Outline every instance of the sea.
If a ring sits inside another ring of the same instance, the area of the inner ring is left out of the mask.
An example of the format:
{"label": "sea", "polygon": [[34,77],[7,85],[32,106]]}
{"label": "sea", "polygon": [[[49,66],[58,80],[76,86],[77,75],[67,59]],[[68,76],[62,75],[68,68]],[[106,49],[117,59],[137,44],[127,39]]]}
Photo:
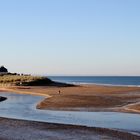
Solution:
{"label": "sea", "polygon": [[68,83],[75,84],[88,84],[101,85],[116,86],[125,86],[140,87],[140,76],[47,76],[51,79],[55,81]]}

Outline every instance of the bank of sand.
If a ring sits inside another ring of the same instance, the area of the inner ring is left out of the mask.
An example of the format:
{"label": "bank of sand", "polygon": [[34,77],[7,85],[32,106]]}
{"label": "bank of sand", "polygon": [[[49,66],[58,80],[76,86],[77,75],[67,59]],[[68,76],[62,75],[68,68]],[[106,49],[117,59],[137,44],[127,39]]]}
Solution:
{"label": "bank of sand", "polygon": [[30,121],[16,120],[14,119],[0,118],[0,140],[139,140],[140,138],[140,136],[133,135],[125,132],[121,132],[113,130],[100,128],[93,128],[81,126],[71,125],[56,124],[50,123],[45,123]]}
{"label": "bank of sand", "polygon": [[[140,88],[138,87],[119,87],[107,86],[87,85],[81,85],[83,86],[69,87],[19,87],[15,87],[3,88],[3,90],[5,90],[18,93],[23,93],[39,95],[46,96],[46,98],[37,105],[38,110],[39,109],[60,110],[65,110],[82,111],[80,110],[89,111],[112,111],[140,113]],[[60,90],[60,95],[59,93]]]}
{"label": "bank of sand", "polygon": [[[134,87],[115,87],[83,85],[84,86],[70,87],[65,88],[51,87],[11,87],[1,88],[1,91],[5,91],[19,93],[23,93],[37,95],[46,96],[46,98],[37,105],[37,108],[42,109],[66,110],[83,110],[87,111],[91,110],[96,111],[123,111],[135,112],[139,113],[140,109],[139,107],[140,95],[140,88]],[[93,140],[99,140],[103,139],[112,140],[136,140],[140,139],[140,136],[133,135],[128,133],[120,132],[112,130],[99,128],[92,128],[79,126],[51,124],[52,123],[43,123],[30,121],[26,121],[16,120],[12,119],[0,118],[0,134],[1,132],[0,139],[3,140],[12,140],[10,139],[16,140],[20,139],[21,140],[28,139],[32,140],[45,139],[49,139],[53,140],[59,139],[63,140],[67,139],[71,139],[86,140],[84,139]],[[60,94],[58,93],[60,89]]]}

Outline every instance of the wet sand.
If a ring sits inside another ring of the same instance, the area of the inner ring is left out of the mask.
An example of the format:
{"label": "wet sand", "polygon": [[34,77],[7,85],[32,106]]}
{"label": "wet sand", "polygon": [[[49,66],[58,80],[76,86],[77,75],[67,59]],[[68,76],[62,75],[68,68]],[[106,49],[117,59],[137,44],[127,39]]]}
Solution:
{"label": "wet sand", "polygon": [[14,119],[0,118],[0,140],[44,140],[72,140],[70,139],[77,140],[139,140],[140,138],[140,136],[133,135],[128,133],[122,132],[117,131],[113,130],[98,128],[94,128],[78,126],[74,125],[67,125],[48,123],[43,123],[39,122],[29,121],[18,120]]}
{"label": "wet sand", "polygon": [[[39,95],[47,97],[37,105],[37,108],[41,109],[64,110],[78,110],[78,111],[82,110],[89,111],[89,110],[96,111],[108,111],[108,110],[124,112],[132,112],[139,113],[140,109],[140,88],[136,87],[116,87],[83,85],[84,86],[70,87],[59,88],[57,87],[11,87],[1,88],[1,91],[7,91],[19,93],[23,93],[35,95]],[[140,136],[136,136],[131,134],[107,129],[85,127],[73,125],[66,125],[47,123],[43,123],[30,121],[26,121],[16,120],[12,119],[0,118],[0,134],[1,132],[0,139],[3,140],[12,140],[10,139],[16,140],[20,139],[21,140],[28,139],[32,140],[45,139],[49,139],[53,140],[59,139],[63,140],[64,139],[71,139],[86,140],[84,139],[93,140],[101,140],[99,139],[108,140],[136,140],[140,139]],[[60,89],[60,94],[59,92]]]}
{"label": "wet sand", "polygon": [[[87,85],[82,85],[84,86],[70,87],[65,87],[61,88],[55,87],[16,87],[3,89],[3,90],[14,91],[12,92],[23,93],[32,94],[45,96],[48,98],[46,98],[37,105],[38,110],[39,109],[60,110],[67,110],[78,111],[82,110],[87,111],[116,111],[123,112],[140,113],[140,104],[138,104],[140,101],[140,88],[138,87],[115,87],[107,86]],[[60,89],[60,93],[59,95],[59,91]],[[130,106],[132,106],[131,108],[130,110]]]}

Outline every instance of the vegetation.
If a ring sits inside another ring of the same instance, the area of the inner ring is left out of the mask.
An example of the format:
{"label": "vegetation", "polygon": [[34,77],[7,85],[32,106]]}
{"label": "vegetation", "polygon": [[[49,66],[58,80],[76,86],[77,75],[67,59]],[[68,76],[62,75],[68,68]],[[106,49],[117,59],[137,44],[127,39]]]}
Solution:
{"label": "vegetation", "polygon": [[57,82],[55,82],[51,80],[46,77],[36,76],[26,75],[22,74],[12,73],[8,72],[8,69],[3,66],[1,66],[0,69],[0,86],[57,86],[61,87],[74,86],[70,84],[61,83]]}
{"label": "vegetation", "polygon": [[6,72],[7,74],[8,70],[3,66],[0,67],[0,72]]}
{"label": "vegetation", "polygon": [[9,75],[4,75],[0,76],[0,84],[3,85],[8,85],[23,86],[28,86],[32,85],[30,86],[39,85],[48,85],[53,83],[54,82],[49,79],[45,77],[38,76],[24,75],[19,75],[7,74]]}
{"label": "vegetation", "polygon": [[36,76],[27,75],[12,73],[7,73],[9,74],[1,75],[0,76],[0,86],[49,86],[64,87],[70,87],[75,85],[67,84],[63,83],[55,82],[46,77]]}

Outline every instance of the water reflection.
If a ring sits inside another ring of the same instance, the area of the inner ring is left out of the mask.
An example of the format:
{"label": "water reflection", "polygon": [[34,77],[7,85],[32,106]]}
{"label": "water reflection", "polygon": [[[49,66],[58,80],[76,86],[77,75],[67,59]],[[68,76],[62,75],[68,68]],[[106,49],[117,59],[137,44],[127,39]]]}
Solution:
{"label": "water reflection", "polygon": [[131,131],[140,133],[140,115],[136,114],[125,113],[109,112],[83,112],[63,111],[59,111],[41,110],[37,110],[36,107],[37,102],[41,101],[44,98],[40,96],[26,95],[22,94],[6,93],[0,93],[0,96],[3,96],[9,98],[5,101],[0,103],[0,116],[2,117],[15,118],[19,119],[32,120],[44,122],[62,123],[65,124],[74,124],[88,126],[101,127],[105,128],[122,129],[127,131]]}

